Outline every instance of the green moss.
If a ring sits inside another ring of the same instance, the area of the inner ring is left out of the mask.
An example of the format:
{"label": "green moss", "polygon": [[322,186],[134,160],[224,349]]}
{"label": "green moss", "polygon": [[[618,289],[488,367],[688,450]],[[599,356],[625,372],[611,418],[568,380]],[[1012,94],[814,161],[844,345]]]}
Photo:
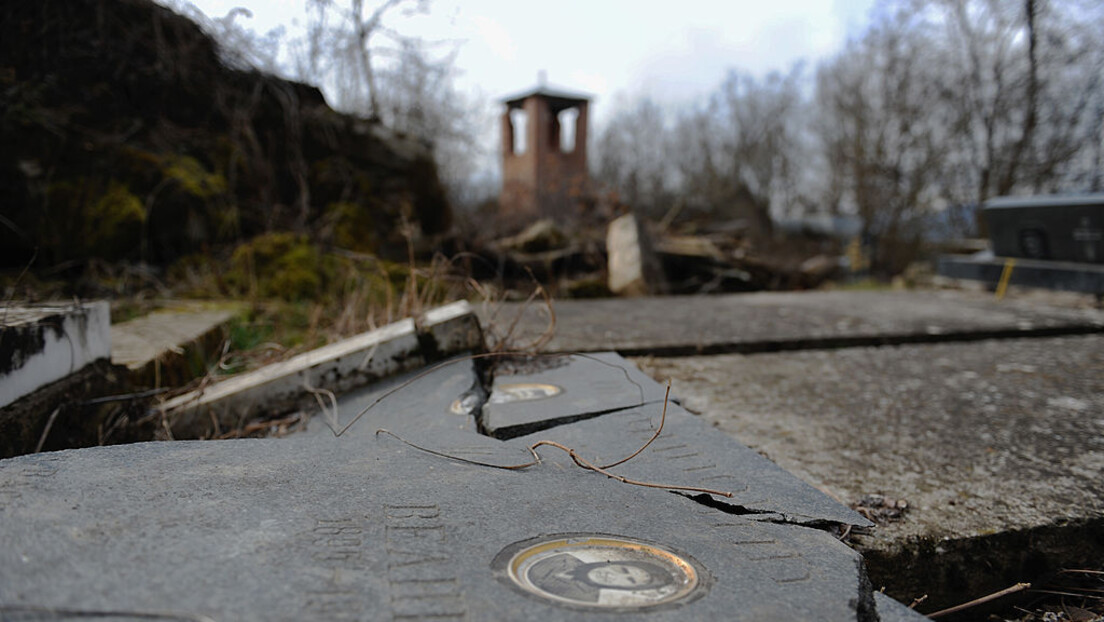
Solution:
{"label": "green moss", "polygon": [[845,291],[885,291],[891,288],[889,283],[872,278],[863,278],[863,279],[836,284],[833,288]]}
{"label": "green moss", "polygon": [[110,233],[122,227],[144,222],[146,217],[145,211],[141,200],[136,196],[123,184],[113,179],[109,182],[107,190],[93,204],[87,213],[94,228],[102,232],[106,231]]}
{"label": "green moss", "polygon": [[200,199],[207,199],[225,193],[227,189],[227,183],[225,177],[220,174],[207,171],[201,163],[193,157],[177,154],[169,154],[162,157],[162,172],[165,178],[175,181],[182,190]]}
{"label": "green moss", "polygon": [[231,288],[241,293],[260,297],[296,301],[320,298],[327,281],[331,280],[335,271],[333,260],[325,256],[304,236],[283,232],[275,232],[262,235],[238,246],[232,255],[226,281]]}
{"label": "green moss", "polygon": [[228,330],[231,350],[238,351],[246,351],[257,347],[266,342],[270,341],[275,331],[273,323],[258,320],[257,315],[251,313],[249,317],[235,317],[230,323]]}
{"label": "green moss", "polygon": [[375,252],[378,246],[378,241],[372,221],[372,217],[369,209],[352,202],[335,202],[328,206],[326,212],[327,219],[332,225],[332,241],[335,246],[359,252],[371,253]]}
{"label": "green moss", "polygon": [[47,188],[49,214],[43,223],[44,229],[39,232],[39,243],[56,257],[94,256],[112,260],[125,258],[134,254],[139,245],[142,228],[146,220],[146,212],[142,201],[123,183],[115,179],[108,180],[86,177],[77,177],[53,182]]}

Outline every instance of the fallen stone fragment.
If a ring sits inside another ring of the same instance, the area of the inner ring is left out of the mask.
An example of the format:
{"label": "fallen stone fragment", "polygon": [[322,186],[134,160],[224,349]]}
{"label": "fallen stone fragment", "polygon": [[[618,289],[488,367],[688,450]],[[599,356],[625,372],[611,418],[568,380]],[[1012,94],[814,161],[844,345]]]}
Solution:
{"label": "fallen stone fragment", "polygon": [[614,353],[540,356],[494,361],[494,381],[489,399],[482,409],[481,426],[488,434],[497,438],[506,439],[618,409],[663,401],[665,389],[626,360]]}
{"label": "fallen stone fragment", "polygon": [[475,435],[477,431],[477,413],[486,398],[475,360],[463,356],[385,380],[339,396],[320,395],[315,408],[308,409],[313,415],[304,436],[332,437],[339,432],[343,438],[371,439],[379,429],[386,429],[409,438],[420,438],[427,432]]}
{"label": "fallen stone fragment", "polygon": [[647,233],[642,225],[633,214],[625,214],[610,223],[607,234],[608,276],[609,289],[615,294],[629,296],[638,296],[662,293],[665,289],[662,270],[651,246]]}

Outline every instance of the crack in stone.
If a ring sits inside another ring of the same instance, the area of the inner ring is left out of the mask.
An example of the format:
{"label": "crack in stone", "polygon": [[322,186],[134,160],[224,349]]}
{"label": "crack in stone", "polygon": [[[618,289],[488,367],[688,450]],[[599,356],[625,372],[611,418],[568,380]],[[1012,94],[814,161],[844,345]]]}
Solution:
{"label": "crack in stone", "polygon": [[[707,494],[691,494],[675,491],[671,492],[707,507],[732,515],[753,517],[752,520],[803,528],[817,529],[831,533],[831,530],[841,527],[840,523],[825,520],[799,521],[775,511],[757,510],[737,504],[720,501]],[[876,622],[880,619],[873,596],[873,586],[867,573],[864,559],[860,555],[855,561],[858,580],[858,589],[856,597],[851,603],[856,613],[856,619],[860,622]]]}
{"label": "crack in stone", "polygon": [[834,336],[768,340],[724,342],[705,345],[649,345],[636,347],[629,345],[618,347],[617,352],[625,357],[652,357],[663,358],[728,354],[753,354],[817,350],[829,350],[868,347],[886,347],[915,344],[966,343],[998,339],[1019,339],[1090,335],[1104,332],[1104,326],[1097,324],[978,330],[950,330],[940,333],[896,333],[873,335]]}
{"label": "crack in stone", "polygon": [[860,556],[855,560],[856,568],[859,579],[857,599],[855,602],[855,608],[858,622],[876,622],[881,619],[876,606],[873,593],[874,589],[866,570],[864,559]]}
{"label": "crack in stone", "polygon": [[675,494],[682,496],[702,505],[722,512],[731,515],[756,517],[752,520],[777,524],[791,525],[821,530],[829,532],[841,528],[843,524],[836,521],[811,518],[807,520],[801,520],[785,513],[773,510],[763,510],[755,509],[739,504],[721,501],[708,494],[692,494],[676,491],[670,491]]}
{"label": "crack in stone", "polygon": [[548,419],[532,423],[498,428],[493,431],[487,430],[480,416],[478,427],[480,434],[501,440],[508,440],[601,416],[638,408],[642,404],[635,404],[628,406],[624,406]]}

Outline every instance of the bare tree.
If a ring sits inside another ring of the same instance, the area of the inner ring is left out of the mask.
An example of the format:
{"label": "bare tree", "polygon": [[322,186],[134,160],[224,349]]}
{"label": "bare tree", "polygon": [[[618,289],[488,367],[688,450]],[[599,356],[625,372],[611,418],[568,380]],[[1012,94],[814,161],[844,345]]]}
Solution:
{"label": "bare tree", "polygon": [[[1009,194],[1089,190],[1100,173],[1103,56],[1101,40],[1102,9],[1089,3],[1028,0],[1015,4],[991,0],[910,0],[885,5],[869,30],[818,71],[817,103],[820,108],[820,130],[830,174],[824,188],[825,201],[843,211],[853,210],[862,218],[866,235],[894,241],[893,248],[907,248],[921,233],[930,212],[957,205],[977,205],[991,197]],[[902,262],[888,257],[882,267],[894,272]]]}
{"label": "bare tree", "polygon": [[1101,9],[1073,2],[1049,2],[1026,0],[1020,5],[992,0],[942,0],[913,3],[924,27],[938,35],[934,40],[942,88],[933,105],[949,109],[954,132],[943,141],[956,160],[949,167],[945,195],[952,202],[978,204],[991,197],[1021,192],[1039,193],[1084,187],[1085,167],[1079,165],[1094,148],[1092,128],[1098,117],[1095,107],[1101,96]]}
{"label": "bare tree", "polygon": [[[340,4],[335,0],[310,0],[312,10],[311,23],[308,27],[310,40],[307,45],[308,61],[302,64],[317,78],[320,73],[334,82],[330,85],[338,97],[338,107],[363,113],[371,119],[380,119],[380,101],[377,84],[376,55],[390,53],[397,47],[410,46],[414,40],[386,26],[383,19],[390,13],[401,10],[407,15],[428,13],[429,0],[386,0],[373,8],[363,0],[348,0],[348,4]],[[390,41],[391,48],[382,48],[375,43],[381,35]]]}
{"label": "bare tree", "polygon": [[938,107],[933,106],[935,82],[928,73],[935,68],[924,59],[931,46],[921,29],[914,29],[906,13],[899,13],[872,28],[861,40],[851,43],[844,52],[818,70],[816,99],[821,107],[820,129],[831,171],[826,194],[834,202],[833,211],[854,212],[862,219],[864,238],[877,241],[873,268],[889,274],[902,269],[908,257],[899,252],[917,244],[920,232],[920,218],[934,206],[941,153],[936,144],[945,122]]}
{"label": "bare tree", "polygon": [[713,162],[719,167],[717,178],[725,200],[733,200],[736,195],[746,191],[759,211],[758,218],[769,230],[772,214],[793,213],[797,208],[799,191],[796,173],[799,160],[803,159],[801,136],[804,132],[804,111],[806,103],[800,91],[803,66],[797,63],[786,76],[774,71],[761,80],[732,70],[713,98],[711,105],[715,138]]}
{"label": "bare tree", "polygon": [[622,98],[619,109],[600,132],[595,143],[594,175],[599,182],[619,193],[620,200],[645,214],[658,217],[669,208],[674,196],[674,180],[669,151],[671,136],[667,115],[661,106],[649,98],[645,97],[630,102]]}
{"label": "bare tree", "polygon": [[809,193],[800,173],[809,133],[803,116],[808,104],[800,89],[802,69],[799,64],[787,75],[772,73],[761,80],[733,69],[704,106],[679,114],[675,119],[658,104],[647,97],[624,103],[602,130],[596,143],[595,174],[600,181],[618,190],[623,200],[638,209],[657,217],[676,205],[687,213],[708,214],[716,218],[743,219],[758,233],[770,234],[773,213],[791,213],[802,209]]}

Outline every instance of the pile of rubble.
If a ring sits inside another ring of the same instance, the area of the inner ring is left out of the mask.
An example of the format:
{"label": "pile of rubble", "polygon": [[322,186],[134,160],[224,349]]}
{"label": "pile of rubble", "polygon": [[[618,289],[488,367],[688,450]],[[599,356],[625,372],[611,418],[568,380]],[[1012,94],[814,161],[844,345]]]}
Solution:
{"label": "pile of rubble", "polygon": [[476,278],[494,276],[508,281],[533,278],[550,286],[556,296],[578,298],[614,295],[697,294],[775,290],[812,289],[839,275],[845,264],[836,240],[792,239],[754,243],[742,220],[695,227],[690,225],[676,232],[665,223],[654,224],[629,213],[612,220],[607,226],[582,226],[568,230],[547,219],[537,221],[518,234],[493,241],[476,251],[485,274],[476,269]]}

